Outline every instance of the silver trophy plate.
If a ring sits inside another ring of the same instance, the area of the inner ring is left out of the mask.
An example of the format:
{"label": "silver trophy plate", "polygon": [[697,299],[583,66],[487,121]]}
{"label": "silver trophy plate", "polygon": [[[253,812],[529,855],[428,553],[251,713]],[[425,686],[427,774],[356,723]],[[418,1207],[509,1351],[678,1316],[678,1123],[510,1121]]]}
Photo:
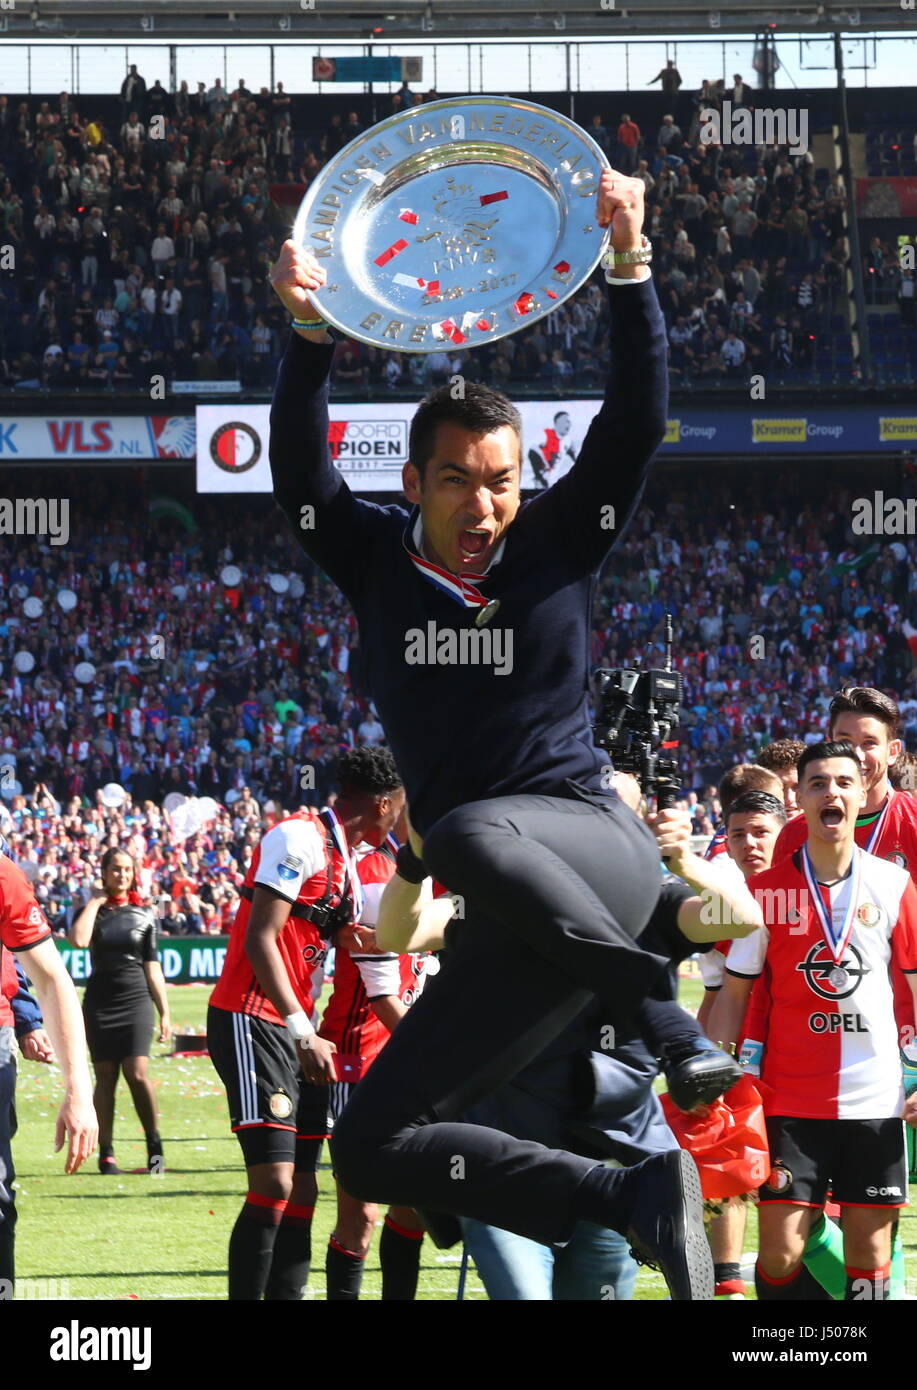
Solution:
{"label": "silver trophy plate", "polygon": [[587,281],[606,247],[609,232],[594,220],[600,176],[609,163],[595,141],[571,120],[537,104],[503,97],[468,97],[434,102],[388,117],[346,145],[318,174],[298,210],[293,232],[295,244],[310,249],[327,271],[327,285],[310,295],[321,315],[343,334],[379,348],[418,353],[488,344],[542,319]]}

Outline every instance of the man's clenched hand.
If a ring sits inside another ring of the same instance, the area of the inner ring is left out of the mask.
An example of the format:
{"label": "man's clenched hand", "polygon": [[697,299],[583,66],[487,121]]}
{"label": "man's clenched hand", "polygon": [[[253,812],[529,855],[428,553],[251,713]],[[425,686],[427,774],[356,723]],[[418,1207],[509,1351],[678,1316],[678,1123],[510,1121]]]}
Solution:
{"label": "man's clenched hand", "polygon": [[612,168],[603,172],[597,197],[597,222],[601,227],[611,226],[611,244],[617,252],[640,250],[644,216],[645,185],[642,180],[629,177]]}
{"label": "man's clenched hand", "polygon": [[312,318],[320,315],[309,296],[309,291],[321,288],[326,283],[327,273],[310,250],[296,246],[292,240],[286,240],[283,245],[277,260],[271,268],[270,282],[285,308],[296,318]]}

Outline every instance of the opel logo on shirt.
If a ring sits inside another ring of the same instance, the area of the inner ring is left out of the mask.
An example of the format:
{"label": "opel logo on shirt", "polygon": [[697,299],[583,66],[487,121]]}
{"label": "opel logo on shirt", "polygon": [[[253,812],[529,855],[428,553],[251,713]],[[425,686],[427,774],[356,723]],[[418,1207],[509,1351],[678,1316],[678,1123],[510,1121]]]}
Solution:
{"label": "opel logo on shirt", "polygon": [[869,971],[856,947],[849,945],[839,966],[835,961],[825,942],[812,946],[805,959],[796,965],[796,969],[804,974],[808,987],[820,998],[830,1001],[836,1001],[850,997],[855,991],[861,980]]}

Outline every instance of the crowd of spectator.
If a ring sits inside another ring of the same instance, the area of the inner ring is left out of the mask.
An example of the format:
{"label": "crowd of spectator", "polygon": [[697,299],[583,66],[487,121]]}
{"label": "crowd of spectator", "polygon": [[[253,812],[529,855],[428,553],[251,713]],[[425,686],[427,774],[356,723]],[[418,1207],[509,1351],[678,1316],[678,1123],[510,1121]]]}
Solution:
{"label": "crowd of spectator", "polygon": [[[0,270],[0,388],[149,390],[150,377],[160,372],[171,381],[239,381],[248,389],[269,389],[288,326],[266,278],[297,201],[328,160],[364,129],[357,112],[335,112],[320,135],[295,132],[283,83],[254,95],[241,80],[231,92],[218,80],[171,93],[132,70],[121,89],[121,125],[111,130],[66,92],[35,107],[0,96],[0,243],[13,248],[15,264]],[[782,147],[723,147],[701,141],[702,113],[727,99],[736,107],[753,104],[757,93],[736,73],[731,84],[707,82],[689,98],[672,63],[660,72],[663,107],[691,104],[685,116],[663,109],[657,130],[642,131],[626,111],[615,128],[596,113],[587,128],[613,162],[645,181],[657,287],[666,317],[675,382],[743,382],[759,371],[794,380],[825,364],[818,349],[846,328],[844,190],[835,175],[815,168],[811,150],[793,157]],[[472,351],[401,354],[341,340],[332,365],[334,389],[418,392],[459,372],[471,380],[536,392],[599,387],[608,359],[607,307],[598,278],[533,328]],[[892,248],[880,242],[869,247],[867,271],[901,302],[902,322],[914,320],[913,273],[900,270]],[[436,92],[412,93],[406,85],[387,102],[383,115],[438,98]]]}
{"label": "crowd of spectator", "polygon": [[[167,518],[147,526],[118,484],[95,480],[82,489],[79,526],[66,549],[0,542],[0,825],[56,924],[65,928],[96,880],[101,853],[111,844],[128,845],[142,867],[146,893],[163,898],[163,926],[172,931],[220,931],[232,920],[239,886],[264,826],[300,804],[320,805],[333,795],[334,761],[346,747],[383,740],[383,729],[366,697],[353,617],[343,597],[294,549],[269,501],[197,499],[195,535],[179,534]],[[716,816],[715,786],[725,769],[774,738],[817,738],[830,693],[841,681],[877,685],[900,699],[911,744],[917,743],[917,679],[907,633],[917,613],[917,542],[912,538],[865,550],[850,534],[850,490],[824,488],[783,470],[752,483],[730,479],[730,508],[718,504],[715,476],[693,475],[690,486],[657,479],[602,579],[595,606],[593,659],[596,667],[659,661],[664,613],[674,615],[676,664],[686,683],[680,754],[684,787],[699,834],[708,833]],[[173,796],[214,799],[216,815],[191,833],[163,808]],[[237,587],[226,588],[219,576],[230,559],[243,573]],[[79,601],[69,612],[56,600],[61,589],[72,589]],[[26,599],[42,599],[41,614],[26,616]],[[268,576],[295,578],[281,594]],[[128,793],[122,805],[107,789],[112,782]],[[19,670],[21,653],[33,656],[32,671]]]}
{"label": "crowd of spectator", "polygon": [[614,135],[597,114],[590,130],[612,160],[645,182],[650,213],[648,230],[655,246],[654,269],[669,332],[671,366],[675,382],[710,379],[744,381],[757,372],[790,379],[813,370],[819,345],[844,326],[845,268],[849,255],[844,230],[845,192],[837,176],[816,168],[811,149],[793,155],[786,147],[723,145],[710,137],[717,129],[708,112],[720,113],[725,100],[736,110],[752,107],[763,99],[736,73],[731,84],[705,81],[691,99],[691,111],[683,129],[670,109],[663,113],[657,130],[642,132],[625,112]]}
{"label": "crowd of spectator", "polygon": [[[158,82],[149,87],[133,67],[121,90],[121,123],[112,130],[65,92],[36,108],[0,95],[0,242],[13,252],[0,269],[0,388],[149,389],[150,377],[162,366],[170,380],[237,380],[247,387],[269,387],[289,324],[268,285],[268,270],[290,228],[290,206],[271,189],[287,183],[302,193],[328,159],[364,129],[356,112],[333,115],[323,135],[309,140],[293,132],[284,84],[252,94],[242,78],[231,92],[218,80],[191,93],[186,82],[172,95]],[[392,109],[437,98],[404,90],[391,99]]]}

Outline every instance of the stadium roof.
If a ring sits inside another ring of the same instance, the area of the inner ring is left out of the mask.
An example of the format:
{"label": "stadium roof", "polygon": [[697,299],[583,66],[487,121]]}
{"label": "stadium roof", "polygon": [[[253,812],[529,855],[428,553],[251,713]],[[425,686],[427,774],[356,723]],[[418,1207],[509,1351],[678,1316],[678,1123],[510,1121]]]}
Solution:
{"label": "stadium roof", "polygon": [[148,36],[161,40],[189,38],[293,38],[317,42],[370,38],[378,28],[381,43],[404,38],[440,38],[537,37],[656,34],[661,35],[760,32],[774,24],[780,32],[915,30],[917,13],[892,0],[862,0],[856,5],[793,3],[788,0],[725,0],[720,10],[696,0],[551,0],[541,5],[528,0],[430,0],[266,0],[168,0],[20,0],[11,12],[0,11],[0,31],[10,38],[58,39],[103,38],[135,40]]}

